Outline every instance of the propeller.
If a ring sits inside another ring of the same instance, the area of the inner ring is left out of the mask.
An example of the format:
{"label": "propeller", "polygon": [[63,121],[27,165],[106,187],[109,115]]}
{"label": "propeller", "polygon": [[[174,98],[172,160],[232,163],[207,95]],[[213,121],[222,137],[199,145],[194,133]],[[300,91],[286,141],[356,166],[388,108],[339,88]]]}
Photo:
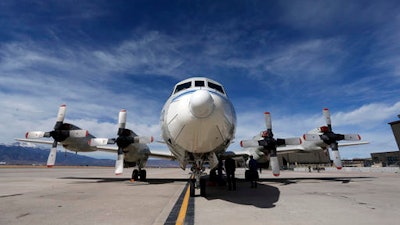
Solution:
{"label": "propeller", "polygon": [[263,147],[262,151],[266,154],[270,154],[270,160],[273,176],[280,176],[280,171],[278,159],[277,154],[277,147],[285,145],[296,145],[301,144],[300,138],[290,138],[280,139],[282,138],[275,139],[272,130],[272,125],[271,116],[269,112],[264,113],[266,128],[268,129],[260,133],[263,140],[255,140],[257,139],[249,140],[245,140],[241,141],[240,145],[245,148],[248,147]]}
{"label": "propeller", "polygon": [[109,144],[117,144],[118,148],[117,153],[117,159],[115,165],[115,175],[119,175],[123,173],[124,161],[124,149],[128,147],[131,144],[137,143],[146,144],[150,143],[154,140],[152,136],[149,137],[145,136],[137,136],[132,130],[126,129],[126,119],[127,113],[125,109],[123,109],[119,112],[118,123],[118,134],[117,132],[118,137],[109,139],[110,138],[92,138],[89,142],[89,146],[99,146]]}
{"label": "propeller", "polygon": [[324,126],[320,128],[320,130],[322,134],[304,134],[303,136],[304,140],[311,141],[316,141],[321,140],[332,149],[333,159],[335,165],[338,170],[342,169],[342,164],[340,155],[338,147],[338,141],[345,140],[353,141],[357,141],[361,140],[361,136],[358,134],[338,134],[333,132],[332,127],[331,120],[331,116],[329,110],[330,109],[324,108],[323,111],[323,115],[325,119],[327,126]]}
{"label": "propeller", "polygon": [[64,123],[65,114],[66,110],[66,105],[64,104],[59,107],[56,123],[54,127],[53,131],[47,132],[39,131],[35,131],[27,132],[25,136],[27,139],[48,138],[53,137],[54,141],[48,157],[47,163],[47,167],[53,167],[55,163],[58,142],[65,141],[68,137],[72,137],[79,138],[88,136],[88,131],[86,130],[74,129],[74,126],[70,125],[71,124]]}
{"label": "propeller", "polygon": [[123,171],[124,157],[123,149],[129,145],[130,144],[128,140],[128,138],[130,134],[129,130],[125,130],[126,124],[126,109],[125,111],[124,109],[120,111],[118,121],[118,128],[119,126],[118,133],[118,137],[115,142],[116,142],[118,147],[117,158],[115,166],[115,174],[117,175],[122,174]]}

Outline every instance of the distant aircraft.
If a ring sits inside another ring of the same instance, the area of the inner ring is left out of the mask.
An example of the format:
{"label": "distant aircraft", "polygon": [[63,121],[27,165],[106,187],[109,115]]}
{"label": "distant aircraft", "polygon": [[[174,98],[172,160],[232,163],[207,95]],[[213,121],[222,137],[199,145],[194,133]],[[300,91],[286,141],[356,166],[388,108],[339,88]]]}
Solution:
{"label": "distant aircraft", "polygon": [[[299,144],[295,144],[296,139],[287,139],[287,143],[282,142],[282,139],[274,139],[273,137],[271,125],[267,123],[267,131],[260,132],[262,133],[254,137],[250,140],[245,140],[241,141],[241,146],[255,158],[262,162],[268,161],[268,158],[270,158],[271,167],[274,175],[279,177],[279,164],[276,155],[279,154],[295,152],[298,153],[308,153],[314,151],[327,151],[328,148],[331,148],[334,157],[333,161],[337,169],[342,169],[342,165],[340,155],[338,149],[339,146],[349,146],[367,144],[369,142],[361,142],[361,136],[358,134],[337,134],[333,132],[329,110],[326,108],[322,110],[327,125],[315,129],[302,136]],[[265,112],[266,120],[270,122],[270,114]],[[337,142],[342,140],[351,141],[353,142],[341,143]]]}
{"label": "distant aircraft", "polygon": [[[75,152],[86,152],[101,151],[115,153],[119,154],[117,156],[115,174],[121,174],[124,166],[129,167],[137,166],[138,169],[133,170],[132,177],[135,180],[146,180],[146,171],[141,169],[145,167],[149,155],[150,156],[163,156],[168,158],[172,158],[172,155],[152,153],[146,144],[153,142],[153,137],[138,136],[137,134],[130,130],[125,128],[126,122],[126,110],[122,110],[119,114],[119,122],[118,137],[113,139],[97,138],[90,134],[87,130],[83,130],[72,124],[64,123],[66,109],[66,105],[61,105],[58,112],[56,123],[53,130],[48,132],[40,131],[32,131],[26,133],[26,139],[16,139],[17,141],[44,144],[51,144],[52,146],[47,162],[47,167],[53,167],[55,163],[56,157],[57,145],[60,144],[66,149]],[[52,137],[54,141],[46,141],[38,138],[49,138]],[[118,147],[112,146],[101,146],[107,144],[112,144],[116,143]]]}
{"label": "distant aircraft", "polygon": [[234,108],[221,84],[213,80],[203,77],[194,77],[182,81],[176,84],[170,96],[163,107],[161,114],[161,123],[162,137],[172,153],[179,162],[182,169],[185,169],[189,163],[196,182],[191,182],[191,195],[194,196],[194,187],[200,187],[200,195],[204,196],[205,182],[200,182],[207,163],[211,169],[217,167],[219,157],[224,154],[234,137],[236,125],[236,114]]}

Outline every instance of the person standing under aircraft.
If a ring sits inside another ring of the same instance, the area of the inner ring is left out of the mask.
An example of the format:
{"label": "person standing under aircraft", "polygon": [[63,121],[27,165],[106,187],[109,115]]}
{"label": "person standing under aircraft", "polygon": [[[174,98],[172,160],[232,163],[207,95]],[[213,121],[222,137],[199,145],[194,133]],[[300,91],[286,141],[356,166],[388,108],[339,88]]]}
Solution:
{"label": "person standing under aircraft", "polygon": [[236,164],[235,160],[230,157],[228,157],[225,161],[225,169],[227,178],[228,186],[228,190],[236,190],[235,170],[236,166],[235,164]]}
{"label": "person standing under aircraft", "polygon": [[258,173],[258,168],[257,161],[252,157],[254,156],[250,155],[249,165],[250,175],[251,188],[257,188],[257,181],[259,176]]}
{"label": "person standing under aircraft", "polygon": [[224,186],[225,184],[225,182],[223,178],[223,169],[224,171],[223,165],[224,167],[222,159],[219,159],[218,162],[217,173],[218,171],[217,178],[217,182],[219,186]]}

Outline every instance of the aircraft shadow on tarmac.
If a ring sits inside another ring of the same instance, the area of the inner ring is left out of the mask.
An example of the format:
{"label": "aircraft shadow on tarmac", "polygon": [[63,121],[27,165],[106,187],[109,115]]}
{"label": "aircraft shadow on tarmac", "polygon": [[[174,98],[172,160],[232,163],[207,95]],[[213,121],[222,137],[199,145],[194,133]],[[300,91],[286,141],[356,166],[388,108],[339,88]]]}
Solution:
{"label": "aircraft shadow on tarmac", "polygon": [[170,183],[175,182],[187,182],[188,180],[189,179],[181,178],[154,178],[148,179],[145,181],[136,181],[132,182],[129,178],[121,178],[117,177],[113,178],[89,177],[63,177],[59,179],[81,180],[81,182],[77,181],[74,183],[104,183],[123,182],[127,182],[137,184],[141,184],[146,185],[144,184],[149,184],[153,185]]}
{"label": "aircraft shadow on tarmac", "polygon": [[310,181],[315,180],[316,182],[319,181],[329,181],[333,182],[350,183],[351,181],[374,178],[375,177],[369,177],[361,176],[357,177],[306,177],[286,178],[264,178],[259,180],[259,181],[268,182],[280,183],[283,185],[297,184],[299,181],[303,181],[307,180]]}
{"label": "aircraft shadow on tarmac", "polygon": [[304,177],[300,178],[263,178],[259,180],[257,188],[251,188],[250,182],[246,181],[243,179],[237,179],[237,187],[236,191],[228,191],[226,186],[221,186],[207,187],[206,199],[210,200],[214,200],[218,199],[231,202],[237,204],[248,205],[252,205],[259,208],[273,208],[278,201],[280,196],[280,191],[278,187],[272,186],[264,183],[264,182],[279,183],[282,185],[291,185],[296,184],[301,181],[307,180],[307,182],[313,181],[318,182],[339,182],[344,184],[361,180],[370,179],[374,177]]}
{"label": "aircraft shadow on tarmac", "polygon": [[231,202],[236,204],[247,205],[252,205],[259,208],[271,208],[275,207],[275,203],[279,201],[280,192],[278,188],[276,187],[260,183],[258,183],[257,188],[251,188],[250,182],[238,179],[236,183],[237,187],[235,191],[228,191],[226,186],[221,186],[207,187],[206,196],[206,200],[214,200],[218,199]]}

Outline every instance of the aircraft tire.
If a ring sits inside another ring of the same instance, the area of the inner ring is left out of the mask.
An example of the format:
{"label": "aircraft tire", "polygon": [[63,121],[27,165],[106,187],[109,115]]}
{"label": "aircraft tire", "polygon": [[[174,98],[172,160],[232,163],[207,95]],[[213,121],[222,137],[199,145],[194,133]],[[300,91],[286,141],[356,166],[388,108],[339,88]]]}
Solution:
{"label": "aircraft tire", "polygon": [[190,196],[191,197],[195,197],[195,180],[191,179],[192,180],[189,180]]}
{"label": "aircraft tire", "polygon": [[140,181],[146,181],[146,170],[140,170]]}
{"label": "aircraft tire", "polygon": [[139,176],[139,171],[136,169],[134,169],[132,173],[132,179],[136,181],[138,180]]}
{"label": "aircraft tire", "polygon": [[206,181],[207,181],[205,177],[201,178],[200,179],[200,196],[205,197],[206,197]]}

